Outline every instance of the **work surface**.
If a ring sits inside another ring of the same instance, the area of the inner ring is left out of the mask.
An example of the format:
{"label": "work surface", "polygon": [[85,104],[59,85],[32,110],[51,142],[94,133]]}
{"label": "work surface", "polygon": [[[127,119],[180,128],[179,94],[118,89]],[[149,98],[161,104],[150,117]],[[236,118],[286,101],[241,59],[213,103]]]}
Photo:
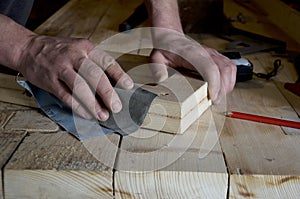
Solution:
{"label": "work surface", "polygon": [[[113,198],[183,198],[297,198],[300,194],[300,130],[227,118],[220,113],[225,110],[248,112],[269,116],[299,120],[300,110],[300,98],[284,89],[283,84],[287,82],[294,82],[297,78],[293,65],[282,57],[282,66],[277,76],[268,81],[258,79],[236,84],[234,91],[219,105],[211,108],[182,135],[174,135],[147,130],[143,130],[126,137],[113,134],[82,142],[78,141],[47,118],[36,109],[4,103],[0,103],[0,161],[2,176],[0,198],[24,198]],[[139,5],[139,1],[97,0],[72,0],[35,31],[42,34],[88,38],[96,44],[117,33],[118,25]],[[272,57],[269,53],[258,53],[245,56],[254,64],[255,72],[266,72],[270,70],[276,57]],[[143,31],[141,35],[134,35],[132,43],[137,50],[130,52],[134,54],[149,55],[150,49],[141,49],[150,43],[143,34],[151,34]],[[208,35],[197,35],[196,39],[209,46],[220,49],[224,48],[225,41]],[[127,52],[120,44],[117,49],[107,45],[108,50]]]}

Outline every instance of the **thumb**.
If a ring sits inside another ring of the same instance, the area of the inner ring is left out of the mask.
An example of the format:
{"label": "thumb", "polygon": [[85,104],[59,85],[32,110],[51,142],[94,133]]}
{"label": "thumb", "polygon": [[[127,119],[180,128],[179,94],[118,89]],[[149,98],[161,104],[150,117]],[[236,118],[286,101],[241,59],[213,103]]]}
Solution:
{"label": "thumb", "polygon": [[168,77],[167,63],[166,59],[162,54],[162,53],[157,50],[153,50],[151,53],[150,58],[150,62],[154,64],[150,64],[150,67],[149,65],[153,77],[156,82],[161,82],[167,79]]}

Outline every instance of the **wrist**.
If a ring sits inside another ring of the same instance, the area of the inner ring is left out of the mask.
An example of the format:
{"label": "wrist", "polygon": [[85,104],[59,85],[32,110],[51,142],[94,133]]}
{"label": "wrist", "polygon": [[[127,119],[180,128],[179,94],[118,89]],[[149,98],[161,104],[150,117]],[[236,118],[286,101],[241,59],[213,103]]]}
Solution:
{"label": "wrist", "polygon": [[20,25],[15,22],[11,19],[3,15],[0,15],[0,21],[1,27],[5,27],[0,30],[1,37],[0,38],[0,52],[2,56],[0,56],[0,64],[1,64],[15,70],[19,71],[19,66],[20,60],[24,51],[26,51],[26,47],[30,41],[32,37],[36,34]]}
{"label": "wrist", "polygon": [[165,28],[170,29],[183,33],[183,32],[179,15],[177,0],[163,0],[165,1],[157,0],[145,0],[145,2],[150,20],[153,27]]}

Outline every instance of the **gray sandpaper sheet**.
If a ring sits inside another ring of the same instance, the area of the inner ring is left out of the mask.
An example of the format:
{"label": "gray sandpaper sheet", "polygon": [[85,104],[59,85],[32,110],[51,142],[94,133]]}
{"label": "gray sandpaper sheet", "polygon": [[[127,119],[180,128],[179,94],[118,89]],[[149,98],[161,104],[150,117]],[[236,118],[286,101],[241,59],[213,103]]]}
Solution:
{"label": "gray sandpaper sheet", "polygon": [[96,120],[86,120],[73,113],[71,109],[53,95],[25,81],[17,80],[19,84],[29,91],[33,95],[42,111],[50,118],[81,141],[95,137],[115,132],[117,132],[123,135],[127,135],[139,129],[143,122],[152,102],[157,95],[154,94],[136,86],[130,90],[126,90],[115,88],[122,102],[123,108],[121,112],[115,114],[111,113],[109,119],[103,123]]}

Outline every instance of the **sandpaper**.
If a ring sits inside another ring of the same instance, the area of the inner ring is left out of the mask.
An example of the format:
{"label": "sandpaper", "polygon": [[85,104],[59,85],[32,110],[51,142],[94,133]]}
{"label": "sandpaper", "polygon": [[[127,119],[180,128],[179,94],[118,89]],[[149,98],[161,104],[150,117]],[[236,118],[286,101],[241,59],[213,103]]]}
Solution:
{"label": "sandpaper", "polygon": [[99,136],[116,132],[120,133],[122,135],[127,135],[138,130],[142,124],[146,116],[152,102],[157,95],[136,86],[130,90],[126,90],[115,88],[121,100],[123,107],[121,112],[117,113],[110,113],[110,116],[108,120],[104,122],[100,122],[96,120],[86,120],[73,113],[71,109],[67,106],[55,96],[33,85],[26,81],[21,80],[17,80],[19,84],[29,91],[33,95],[42,111],[50,118],[81,141]]}

